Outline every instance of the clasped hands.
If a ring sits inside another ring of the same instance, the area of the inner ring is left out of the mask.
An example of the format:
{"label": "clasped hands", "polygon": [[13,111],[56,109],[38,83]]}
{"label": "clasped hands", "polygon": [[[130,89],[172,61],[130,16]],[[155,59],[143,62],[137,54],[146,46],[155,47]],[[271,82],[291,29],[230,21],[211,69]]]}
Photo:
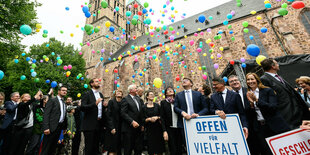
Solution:
{"label": "clasped hands", "polygon": [[183,111],[182,113],[181,113],[183,117],[187,120],[189,120],[193,118],[199,117],[199,114],[194,113],[191,115],[190,115]]}

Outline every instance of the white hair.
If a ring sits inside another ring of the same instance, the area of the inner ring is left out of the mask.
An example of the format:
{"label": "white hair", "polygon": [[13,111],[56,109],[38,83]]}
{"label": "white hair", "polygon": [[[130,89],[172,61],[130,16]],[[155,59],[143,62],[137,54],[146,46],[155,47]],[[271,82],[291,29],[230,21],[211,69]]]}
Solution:
{"label": "white hair", "polygon": [[129,85],[128,88],[128,93],[130,93],[133,88],[137,86],[134,84],[131,85]]}

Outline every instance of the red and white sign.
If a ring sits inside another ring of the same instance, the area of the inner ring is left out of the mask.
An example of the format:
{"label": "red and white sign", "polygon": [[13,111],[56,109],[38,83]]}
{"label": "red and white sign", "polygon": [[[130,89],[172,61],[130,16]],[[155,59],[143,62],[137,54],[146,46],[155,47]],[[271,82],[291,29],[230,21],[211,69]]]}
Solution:
{"label": "red and white sign", "polygon": [[274,155],[310,155],[310,132],[307,131],[302,129],[296,129],[291,131],[280,134],[272,137],[266,138],[266,140],[270,148]]}

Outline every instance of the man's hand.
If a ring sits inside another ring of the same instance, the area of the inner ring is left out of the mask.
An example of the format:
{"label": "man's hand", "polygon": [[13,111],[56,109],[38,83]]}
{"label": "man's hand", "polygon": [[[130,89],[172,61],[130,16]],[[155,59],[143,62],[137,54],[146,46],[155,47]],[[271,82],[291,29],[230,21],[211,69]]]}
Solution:
{"label": "man's hand", "polygon": [[116,129],[112,129],[111,132],[111,134],[115,135],[114,134],[116,133]]}
{"label": "man's hand", "polygon": [[190,115],[183,111],[182,113],[181,113],[183,117],[187,120],[190,120],[191,119],[191,115]]}
{"label": "man's hand", "polygon": [[36,100],[40,100],[41,98],[41,91],[39,90],[34,97]]}
{"label": "man's hand", "polygon": [[50,134],[50,130],[48,129],[46,130],[44,130],[44,134],[47,135],[48,135]]}
{"label": "man's hand", "polygon": [[165,141],[168,141],[168,134],[165,130],[163,133],[163,137]]}
{"label": "man's hand", "polygon": [[0,115],[5,115],[6,114],[6,110],[0,110]]}
{"label": "man's hand", "polygon": [[299,127],[302,129],[306,129],[309,133],[310,131],[310,121],[308,120],[303,120],[302,125]]}
{"label": "man's hand", "polygon": [[53,88],[50,88],[50,92],[49,90],[48,94],[51,95],[53,94]]}
{"label": "man's hand", "polygon": [[223,119],[227,118],[226,117],[226,116],[225,112],[221,110],[217,110],[215,113]]}
{"label": "man's hand", "polygon": [[133,120],[132,125],[134,128],[138,128],[139,126],[139,125],[135,120],[134,122]]}
{"label": "man's hand", "polygon": [[248,137],[248,133],[249,135],[248,131],[249,130],[245,127],[244,126],[243,130],[246,140]]}
{"label": "man's hand", "polygon": [[103,98],[100,98],[96,100],[96,105],[98,105],[101,101],[102,103]]}
{"label": "man's hand", "polygon": [[193,113],[191,116],[191,118],[195,118],[199,117],[199,114]]}

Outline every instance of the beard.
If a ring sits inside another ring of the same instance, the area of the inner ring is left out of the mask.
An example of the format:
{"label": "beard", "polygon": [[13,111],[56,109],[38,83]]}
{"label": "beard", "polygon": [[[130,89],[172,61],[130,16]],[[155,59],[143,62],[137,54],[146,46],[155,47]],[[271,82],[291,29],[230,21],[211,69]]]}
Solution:
{"label": "beard", "polygon": [[96,86],[94,86],[95,89],[99,89],[100,87],[100,85]]}

